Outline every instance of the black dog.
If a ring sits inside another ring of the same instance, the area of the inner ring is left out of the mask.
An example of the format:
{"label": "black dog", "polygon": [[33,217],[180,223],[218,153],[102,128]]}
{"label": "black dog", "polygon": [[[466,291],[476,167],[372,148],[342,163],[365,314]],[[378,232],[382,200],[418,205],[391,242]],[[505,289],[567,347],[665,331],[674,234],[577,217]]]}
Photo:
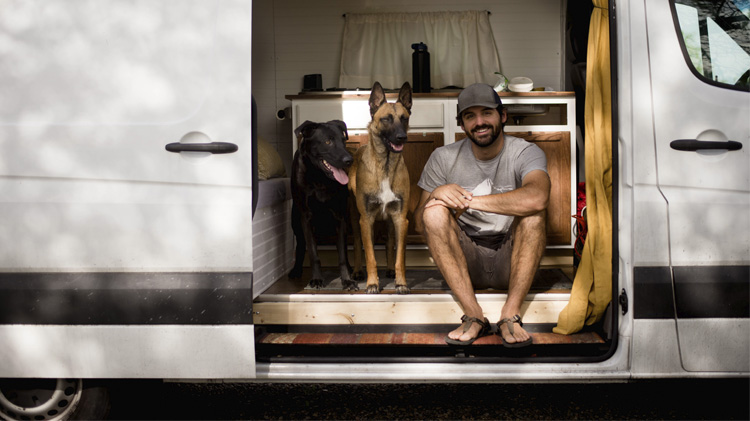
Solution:
{"label": "black dog", "polygon": [[294,267],[288,277],[300,278],[306,248],[309,253],[312,275],[309,286],[315,288],[322,288],[323,282],[317,250],[316,236],[335,234],[341,278],[344,290],[357,290],[358,286],[352,281],[348,262],[346,241],[347,227],[348,175],[346,170],[353,162],[352,155],[346,150],[347,126],[343,121],[335,120],[325,123],[305,122],[295,129],[295,134],[301,142],[294,156],[292,167],[291,189],[293,201],[292,218],[292,227],[297,241]]}

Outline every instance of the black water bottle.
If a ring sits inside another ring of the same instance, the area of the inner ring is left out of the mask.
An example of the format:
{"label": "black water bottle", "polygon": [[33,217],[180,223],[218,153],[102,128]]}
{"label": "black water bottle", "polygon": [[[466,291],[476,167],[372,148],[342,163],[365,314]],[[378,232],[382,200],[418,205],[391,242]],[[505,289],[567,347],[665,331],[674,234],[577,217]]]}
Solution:
{"label": "black water bottle", "polygon": [[421,42],[419,43],[411,44],[414,51],[412,55],[412,84],[413,92],[418,93],[429,93],[431,89],[430,76],[430,59],[426,44]]}

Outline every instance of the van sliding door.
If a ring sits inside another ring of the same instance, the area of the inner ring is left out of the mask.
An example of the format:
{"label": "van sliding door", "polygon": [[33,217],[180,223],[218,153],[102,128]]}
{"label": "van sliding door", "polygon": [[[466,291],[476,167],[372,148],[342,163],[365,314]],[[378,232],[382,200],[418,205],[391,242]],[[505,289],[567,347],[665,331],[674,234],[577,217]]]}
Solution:
{"label": "van sliding door", "polygon": [[720,1],[679,0],[672,2],[646,1],[652,98],[641,98],[653,103],[654,133],[659,188],[668,205],[669,252],[681,358],[684,370],[750,372],[750,322],[748,309],[750,249],[750,86],[748,79],[750,72],[750,8],[747,1]]}
{"label": "van sliding door", "polygon": [[0,33],[0,93],[0,237],[4,242],[0,260],[0,357],[3,361],[0,377],[90,377],[217,378],[254,377],[252,303],[251,54],[251,0],[9,0],[1,2]]}

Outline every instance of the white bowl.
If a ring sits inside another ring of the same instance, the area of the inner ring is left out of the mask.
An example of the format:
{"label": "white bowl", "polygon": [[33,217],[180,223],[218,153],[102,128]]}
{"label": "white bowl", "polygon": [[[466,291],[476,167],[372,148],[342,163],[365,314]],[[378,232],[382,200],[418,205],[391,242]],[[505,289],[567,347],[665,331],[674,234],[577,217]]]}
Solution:
{"label": "white bowl", "polygon": [[533,82],[531,79],[524,77],[516,77],[511,79],[508,88],[510,91],[517,92],[530,92],[533,88]]}

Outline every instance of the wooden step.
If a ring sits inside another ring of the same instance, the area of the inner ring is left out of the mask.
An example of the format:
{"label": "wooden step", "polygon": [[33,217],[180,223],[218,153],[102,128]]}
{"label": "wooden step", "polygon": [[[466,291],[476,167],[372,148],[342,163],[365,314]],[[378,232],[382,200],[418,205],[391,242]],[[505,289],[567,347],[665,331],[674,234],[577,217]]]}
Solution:
{"label": "wooden step", "polygon": [[[300,279],[283,279],[256,298],[253,304],[253,320],[256,325],[421,325],[454,324],[459,322],[463,313],[437,268],[427,268],[407,269],[406,277],[412,289],[410,294],[402,295],[396,294],[393,280],[381,276],[381,294],[366,294],[363,281],[358,292],[342,291],[340,278],[335,268],[324,268],[323,275],[325,282],[323,289],[312,289],[306,286],[310,276],[309,269],[305,269]],[[556,324],[559,313],[568,304],[572,274],[572,270],[556,268],[541,269],[537,274],[531,291],[522,306],[521,315],[525,323]],[[500,320],[500,312],[508,295],[504,291],[490,290],[479,290],[476,296],[489,321]]]}
{"label": "wooden step", "polygon": [[[370,295],[364,294],[302,294],[282,296],[273,296],[263,295],[253,304],[254,324],[258,325],[313,324],[333,325],[338,324],[448,324],[458,322],[463,314],[458,304],[449,293],[442,292],[435,294],[411,294],[407,295],[387,294]],[[542,293],[544,294],[530,294],[522,306],[521,314],[525,323],[557,323],[557,318],[561,310],[567,305],[569,294]],[[500,311],[505,302],[506,294],[500,293],[484,293],[477,296],[488,320],[500,320]]]}

